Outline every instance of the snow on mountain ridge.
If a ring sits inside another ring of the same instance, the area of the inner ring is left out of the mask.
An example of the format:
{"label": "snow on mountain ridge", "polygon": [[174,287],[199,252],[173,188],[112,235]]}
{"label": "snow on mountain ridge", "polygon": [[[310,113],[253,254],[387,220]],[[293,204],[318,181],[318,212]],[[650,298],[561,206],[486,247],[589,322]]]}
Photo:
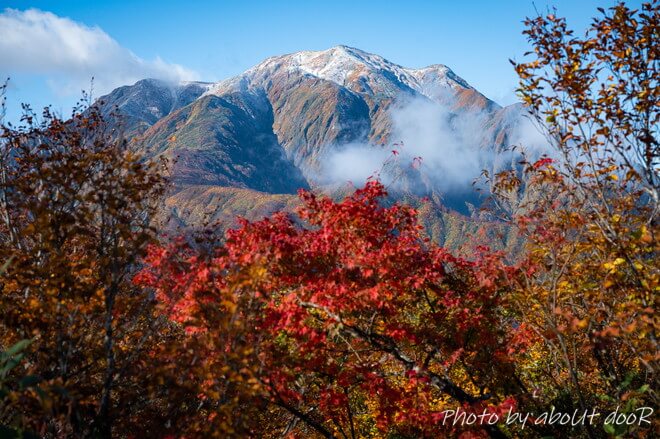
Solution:
{"label": "snow on mountain ridge", "polygon": [[239,75],[213,84],[205,93],[219,95],[231,90],[246,90],[258,85],[276,73],[282,72],[290,74],[298,72],[332,82],[350,89],[354,89],[359,80],[367,78],[382,91],[393,96],[403,91],[414,91],[431,98],[435,97],[444,89],[458,90],[473,88],[444,64],[436,64],[418,69],[406,68],[391,62],[380,56],[347,46],[339,45],[323,51],[303,51],[268,58],[259,64]]}

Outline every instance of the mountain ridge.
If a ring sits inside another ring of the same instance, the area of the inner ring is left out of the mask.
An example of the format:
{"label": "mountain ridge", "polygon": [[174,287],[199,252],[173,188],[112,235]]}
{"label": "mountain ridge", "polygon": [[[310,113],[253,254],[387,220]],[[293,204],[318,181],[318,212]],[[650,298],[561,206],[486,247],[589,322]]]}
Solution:
{"label": "mountain ridge", "polygon": [[[193,186],[205,185],[256,191],[265,195],[293,194],[300,188],[311,188],[337,195],[346,179],[327,185],[328,163],[338,163],[339,168],[355,166],[356,160],[344,160],[340,153],[359,144],[358,152],[382,158],[405,131],[401,119],[417,124],[415,116],[402,118],[396,116],[412,107],[431,108],[431,117],[425,114],[419,118],[432,128],[441,125],[445,131],[457,131],[458,135],[445,137],[445,144],[432,144],[423,151],[429,159],[421,170],[402,164],[397,172],[399,198],[411,195],[457,199],[442,182],[450,170],[443,162],[465,152],[476,161],[506,147],[512,141],[521,109],[511,106],[503,108],[483,95],[445,65],[437,64],[417,69],[403,67],[377,55],[343,45],[320,51],[305,51],[271,57],[240,74],[217,82],[197,82],[174,84],[148,79],[115,90],[100,99],[104,111],[117,110],[123,119],[124,131],[147,156],[164,156],[174,160],[172,175],[178,192]],[[468,213],[462,202],[453,202],[448,208]],[[202,220],[193,215],[186,221],[197,224]],[[466,201],[479,202],[473,194],[466,197]],[[480,163],[473,163],[465,169],[475,170]],[[232,191],[232,197],[247,194]],[[201,194],[201,189],[188,193]]]}

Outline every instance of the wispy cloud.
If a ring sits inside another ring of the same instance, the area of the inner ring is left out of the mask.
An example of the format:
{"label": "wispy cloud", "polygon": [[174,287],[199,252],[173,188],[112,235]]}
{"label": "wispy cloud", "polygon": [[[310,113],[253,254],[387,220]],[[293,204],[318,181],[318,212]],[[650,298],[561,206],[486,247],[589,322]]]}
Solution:
{"label": "wispy cloud", "polygon": [[48,79],[48,83],[58,95],[79,94],[81,89],[89,87],[90,79],[94,77],[94,87],[98,93],[105,93],[118,86],[132,83],[140,79],[150,77],[171,81],[192,80],[198,78],[195,72],[180,65],[168,63],[159,58],[152,60],[146,60],[139,57],[119,43],[98,27],[91,27],[64,17],[60,17],[52,13],[33,9],[23,11],[12,9],[5,9],[0,16],[0,75],[28,74],[45,75]]}
{"label": "wispy cloud", "polygon": [[[514,166],[517,155],[500,147],[520,146],[533,158],[547,152],[547,142],[528,118],[521,106],[511,107],[504,112],[502,126],[507,132],[506,145],[497,145],[491,132],[494,114],[487,111],[472,111],[455,113],[449,110],[452,106],[452,97],[448,96],[441,102],[435,102],[423,97],[418,97],[402,102],[391,111],[392,129],[390,138],[403,144],[398,146],[397,167],[388,169],[382,167],[391,155],[391,148],[383,148],[369,143],[354,143],[334,146],[328,149],[320,179],[326,183],[343,183],[349,180],[358,185],[381,169],[379,177],[387,183],[396,180],[408,190],[424,191],[426,185],[445,193],[459,193],[472,191],[472,185],[484,169],[491,171]],[[422,161],[417,171],[412,173],[408,172],[402,182],[401,167],[410,168],[416,157],[421,157]]]}
{"label": "wispy cloud", "polygon": [[[397,148],[400,157],[398,162],[405,166],[411,164],[415,157],[422,157],[422,165],[419,170],[425,176],[424,180],[433,182],[433,186],[443,191],[465,190],[488,162],[492,159],[492,152],[482,147],[485,114],[473,113],[466,117],[457,117],[448,110],[448,106],[419,97],[405,102],[391,112],[392,128],[391,138],[403,144]],[[327,181],[344,182],[348,180],[359,183],[382,167],[392,148],[383,149],[370,144],[350,144],[336,147],[328,156],[324,172]],[[379,176],[386,181],[394,177],[386,173]]]}

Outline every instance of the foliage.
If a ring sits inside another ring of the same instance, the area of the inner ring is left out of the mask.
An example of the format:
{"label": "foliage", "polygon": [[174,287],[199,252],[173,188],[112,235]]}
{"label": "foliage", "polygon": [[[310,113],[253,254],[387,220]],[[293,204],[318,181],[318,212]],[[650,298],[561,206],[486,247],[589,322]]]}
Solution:
{"label": "foliage", "polygon": [[[531,60],[514,64],[521,79],[520,94],[551,146],[548,154],[492,177],[493,197],[527,244],[522,259],[512,265],[505,254],[477,245],[468,258],[455,255],[424,237],[415,208],[385,202],[386,189],[374,179],[339,202],[304,190],[296,217],[279,212],[259,221],[242,220],[222,236],[213,230],[158,243],[151,219],[164,188],[162,169],[135,154],[93,107],[64,121],[46,111],[41,125],[28,113],[26,128],[3,127],[0,161],[0,260],[8,262],[0,284],[0,422],[16,434],[26,430],[52,437],[110,436],[399,438],[426,437],[653,437],[658,423],[604,424],[605,415],[615,410],[627,416],[642,407],[657,408],[658,360],[656,302],[660,272],[658,265],[658,41],[660,9],[656,0],[634,11],[621,4],[599,14],[583,38],[577,37],[555,13],[527,20],[525,33],[534,49]],[[542,412],[597,412],[596,423],[536,423]],[[525,428],[503,422],[508,410],[533,414]],[[454,422],[457,409],[478,417],[478,422]]]}
{"label": "foliage", "polygon": [[[19,366],[24,357],[24,352],[31,342],[31,340],[21,340],[4,351],[0,351],[0,408],[13,398],[16,393],[12,388],[17,388],[19,392],[33,387],[37,392],[41,392],[34,384],[39,381],[38,377],[27,375],[21,377],[17,379],[17,383],[9,383],[9,375],[12,370]],[[4,439],[23,438],[30,438],[39,437],[32,433],[1,424],[0,425],[0,437]]]}
{"label": "foliage", "polygon": [[[201,391],[216,404],[227,400],[228,382],[238,387],[233,392],[251,396],[251,405],[268,403],[287,424],[272,427],[305,435],[367,437],[394,434],[412,436],[445,434],[448,427],[441,425],[442,411],[457,404],[477,412],[502,410],[516,384],[511,382],[510,343],[517,333],[501,315],[500,302],[508,271],[497,254],[485,254],[471,262],[455,257],[421,237],[414,210],[397,204],[386,208],[378,205],[385,192],[381,184],[373,181],[340,203],[302,191],[303,206],[298,216],[308,227],[301,227],[282,213],[226,233],[225,243],[202,255],[183,240],[168,248],[152,247],[148,261],[150,269],[142,272],[139,281],[156,289],[170,316],[185,325],[198,343],[198,354],[206,363]],[[497,427],[483,426],[476,428],[497,436],[502,434]],[[222,427],[237,409],[232,405],[226,418],[216,419]]]}
{"label": "foliage", "polygon": [[[657,407],[658,354],[656,304],[660,271],[658,265],[658,185],[659,59],[658,38],[660,13],[657,1],[633,11],[621,3],[595,19],[584,37],[575,37],[564,21],[553,14],[528,20],[526,34],[534,48],[532,61],[514,64],[521,79],[520,94],[552,146],[551,156],[524,165],[524,179],[511,172],[501,174],[495,186],[499,196],[511,203],[519,193],[536,194],[512,204],[513,218],[528,241],[529,254],[517,284],[510,296],[520,319],[534,332],[537,341],[519,368],[523,382],[540,390],[541,398],[533,403],[554,404],[570,410],[597,407],[605,413],[620,407],[629,412],[643,406]],[[604,426],[607,433],[643,434],[634,426]],[[583,433],[592,437],[603,435],[601,424]],[[522,192],[521,181],[528,183]]]}
{"label": "foliage", "polygon": [[[0,348],[9,347],[27,338],[33,341],[20,367],[13,368],[8,382],[10,397],[0,402],[0,423],[35,432],[43,436],[107,436],[124,428],[134,428],[140,416],[149,413],[151,405],[145,402],[149,381],[146,351],[153,348],[171,324],[155,315],[152,297],[132,285],[130,280],[146,247],[156,236],[150,221],[165,186],[160,164],[146,162],[129,150],[113,126],[93,107],[83,111],[76,111],[71,119],[64,120],[45,110],[41,123],[28,111],[22,121],[27,125],[17,128],[3,125],[0,137],[0,260],[10,261],[0,282]],[[19,376],[28,375],[35,386],[22,386]]]}
{"label": "foliage", "polygon": [[[515,65],[521,79],[521,96],[538,121],[555,153],[532,162],[522,161],[522,175],[514,170],[496,175],[493,188],[500,206],[508,206],[510,217],[527,240],[526,258],[514,266],[505,265],[503,255],[481,247],[469,260],[458,258],[422,238],[413,208],[397,205],[383,207],[384,187],[373,181],[339,203],[302,191],[303,206],[295,220],[281,213],[257,222],[244,221],[238,229],[228,232],[223,243],[198,248],[184,239],[166,247],[153,247],[139,282],[154,288],[168,315],[186,328],[199,356],[185,368],[195,367],[209,428],[224,435],[357,437],[516,436],[597,437],[621,435],[651,436],[655,426],[603,424],[604,416],[614,410],[628,414],[643,406],[656,407],[657,359],[655,295],[658,289],[657,243],[658,7],[654,2],[635,12],[621,4],[597,18],[584,38],[577,38],[555,14],[528,20],[526,33],[534,48],[534,60]],[[556,409],[568,413],[596,410],[603,418],[575,425],[536,423],[526,426],[443,424],[447,410],[458,407],[477,413],[498,413],[510,408],[538,415]],[[203,434],[205,424],[194,424],[188,434]]]}

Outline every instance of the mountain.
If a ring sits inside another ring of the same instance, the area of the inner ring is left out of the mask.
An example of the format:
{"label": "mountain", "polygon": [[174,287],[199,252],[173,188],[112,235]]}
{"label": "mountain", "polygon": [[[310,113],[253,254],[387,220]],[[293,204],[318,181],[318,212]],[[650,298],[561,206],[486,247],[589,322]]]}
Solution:
{"label": "mountain", "polygon": [[124,118],[124,128],[127,134],[133,136],[141,133],[160,119],[178,109],[186,106],[195,100],[211,87],[212,83],[194,82],[186,82],[179,84],[170,84],[154,79],[143,79],[131,86],[123,86],[113,90],[110,94],[100,98],[106,113],[117,110]]}
{"label": "mountain", "polygon": [[[429,197],[436,201],[434,209],[444,212],[455,210],[469,212],[465,202],[478,203],[480,199],[468,190],[471,178],[476,177],[484,159],[514,141],[522,112],[518,106],[502,108],[472,87],[445,65],[437,64],[418,69],[405,68],[376,55],[346,46],[339,46],[323,51],[306,51],[269,58],[238,76],[214,83],[169,84],[148,78],[131,86],[120,87],[101,99],[104,112],[117,111],[123,118],[124,131],[149,156],[163,155],[174,160],[172,173],[177,189],[168,201],[175,223],[191,225],[199,224],[207,216],[229,223],[235,214],[258,217],[280,208],[292,209],[297,188],[316,188],[338,196],[344,191],[352,171],[374,171],[389,161],[382,171],[390,176],[394,197]],[[403,159],[393,163],[387,158],[394,142],[405,140]],[[425,165],[415,170],[409,165],[414,154],[421,155]]]}

